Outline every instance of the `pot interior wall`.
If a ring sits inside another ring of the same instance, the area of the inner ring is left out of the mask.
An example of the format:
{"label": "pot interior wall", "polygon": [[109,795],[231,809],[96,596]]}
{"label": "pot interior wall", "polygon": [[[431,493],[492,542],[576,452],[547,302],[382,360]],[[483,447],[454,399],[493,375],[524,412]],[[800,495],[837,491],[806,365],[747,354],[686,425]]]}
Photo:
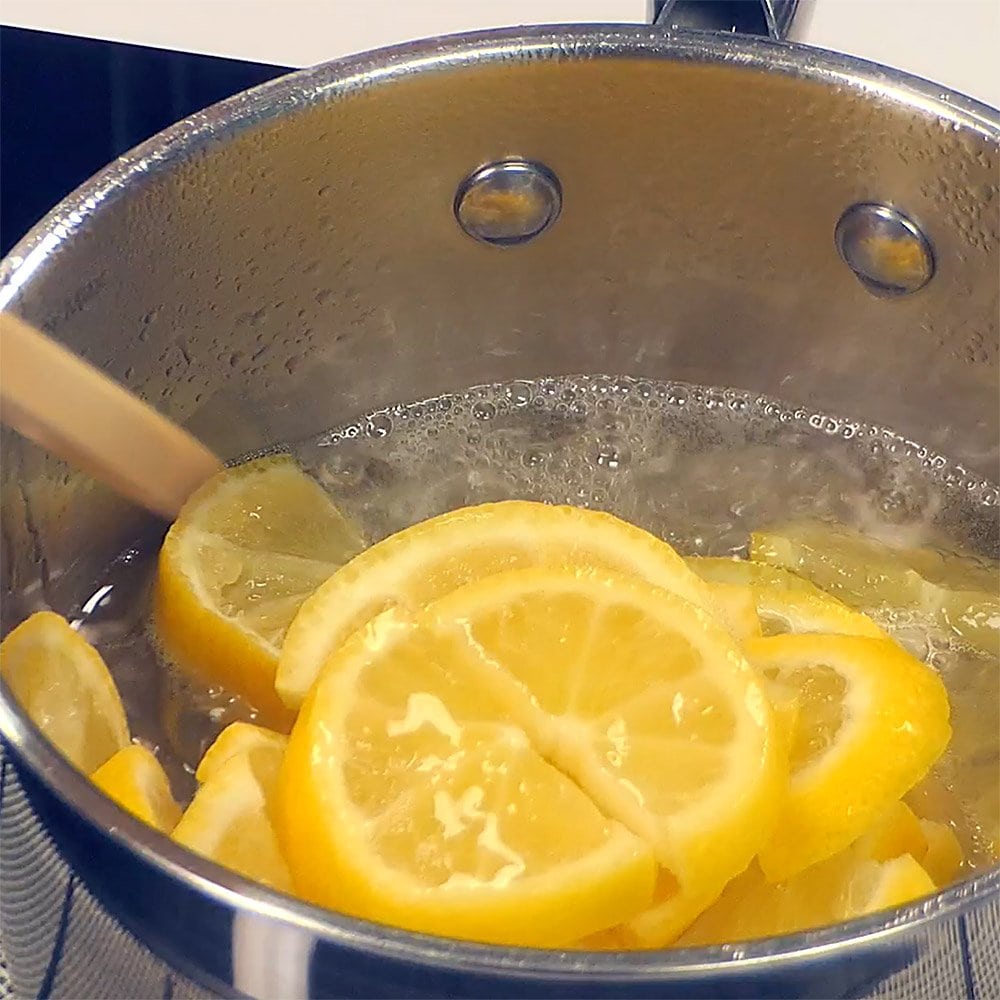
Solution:
{"label": "pot interior wall", "polygon": [[[573,372],[628,374],[737,387],[894,429],[994,479],[998,460],[998,151],[995,138],[962,119],[865,91],[725,61],[606,57],[589,59],[487,60],[434,71],[401,73],[364,87],[285,89],[279,108],[236,127],[225,123],[189,146],[161,147],[162,160],[79,218],[63,216],[71,232],[23,284],[13,307],[189,426],[226,457],[310,435],[379,406],[496,380]],[[23,599],[4,603],[5,628],[27,607],[43,601],[63,610],[134,525],[104,492],[5,432],[2,444],[3,590]],[[513,154],[541,161],[559,175],[564,195],[563,213],[551,231],[524,247],[501,249],[476,244],[459,229],[451,211],[456,187],[474,167]],[[868,294],[838,257],[832,231],[843,209],[858,201],[892,202],[922,226],[935,249],[937,272],[929,286],[909,297],[885,300]]]}

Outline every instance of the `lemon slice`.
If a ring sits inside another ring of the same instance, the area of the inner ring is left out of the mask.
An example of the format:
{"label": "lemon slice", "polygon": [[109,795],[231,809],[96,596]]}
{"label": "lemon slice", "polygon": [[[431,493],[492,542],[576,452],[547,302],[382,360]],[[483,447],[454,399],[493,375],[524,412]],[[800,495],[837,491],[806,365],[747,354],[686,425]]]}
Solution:
{"label": "lemon slice", "polygon": [[[655,890],[652,906],[636,916],[626,924],[598,939],[595,946],[599,950],[607,950],[613,941],[618,947],[644,949],[665,947],[670,943],[719,897],[728,879],[718,879],[697,887],[694,892],[683,890],[667,870],[661,869]],[[796,692],[776,681],[764,681],[764,687],[772,707],[775,746],[781,759],[787,762],[798,721],[799,703]]]}
{"label": "lemon slice", "polygon": [[708,583],[776,590],[788,590],[825,596],[819,588],[805,578],[778,566],[736,558],[697,556],[687,556],[684,561],[697,575]]}
{"label": "lemon slice", "polygon": [[[684,891],[667,871],[661,870],[651,906],[614,930],[614,938],[621,948],[646,950],[665,947],[674,943],[678,938],[700,915],[711,907],[720,896],[729,880],[716,881],[697,891]],[[608,944],[598,941],[599,950],[604,950]]]}
{"label": "lemon slice", "polygon": [[768,832],[786,772],[778,752],[773,713],[762,686],[725,630],[701,609],[642,580],[595,572],[537,569],[502,574],[452,592],[429,609],[445,620],[456,621],[486,659],[514,678],[542,713],[533,735],[544,755],[577,781],[605,811],[654,845],[658,860],[687,891],[700,893],[706,885],[722,884],[748,863]]}
{"label": "lemon slice", "polygon": [[103,659],[60,615],[45,611],[35,613],[11,632],[0,645],[0,676],[32,721],[71,763],[86,774],[90,774],[129,743],[129,729],[119,693]]}
{"label": "lemon slice", "polygon": [[601,568],[636,576],[705,608],[714,608],[709,590],[667,543],[609,514],[576,508],[523,501],[508,501],[455,510],[406,529],[369,548],[333,576],[306,601],[287,632],[275,684],[284,704],[297,709],[327,657],[359,627],[389,607],[419,608],[462,585],[507,570],[536,566]]}
{"label": "lemon slice", "polygon": [[292,892],[292,881],[271,820],[270,804],[282,756],[280,749],[273,747],[267,752],[258,747],[256,752],[236,754],[221,763],[202,783],[172,833],[172,838],[186,848],[232,870],[280,891]]}
{"label": "lemon slice", "polygon": [[293,728],[279,783],[276,818],[298,891],[310,900],[357,915],[418,931],[504,944],[559,945],[619,922],[650,901],[655,871],[649,846],[603,815],[577,785],[540,756],[520,723],[537,712],[510,678],[480,657],[457,626],[425,613],[411,619],[394,609],[377,618],[331,656]]}
{"label": "lemon slice", "polygon": [[768,636],[787,634],[828,634],[864,636],[887,639],[887,635],[877,624],[864,614],[850,609],[838,601],[820,593],[795,590],[761,587],[754,588],[756,607],[762,634]]}
{"label": "lemon slice", "polygon": [[142,745],[134,744],[121,749],[92,774],[91,781],[122,808],[164,833],[169,833],[180,818],[181,810],[172,795],[168,778],[162,766],[152,752]]}
{"label": "lemon slice", "polygon": [[996,562],[950,554],[946,557],[932,549],[897,549],[841,526],[835,527],[812,522],[801,522],[773,531],[753,533],[751,540],[751,558],[755,561],[800,572],[825,590],[853,607],[872,610],[881,608],[913,610],[932,625],[955,633],[970,643],[994,656],[1000,655],[1000,569]]}
{"label": "lemon slice", "polygon": [[197,782],[203,783],[231,758],[241,754],[253,754],[262,753],[270,755],[277,754],[279,760],[287,745],[287,737],[270,729],[239,721],[225,727],[201,758],[195,774]]}
{"label": "lemon slice", "polygon": [[677,941],[679,947],[689,947],[729,943],[798,932],[901,906],[935,892],[936,888],[929,875],[909,853],[881,862],[873,860],[857,849],[850,849],[814,866],[782,884],[771,883],[756,864],[728,886],[718,901],[701,915]]}
{"label": "lemon slice", "polygon": [[155,623],[165,652],[181,666],[246,698],[269,722],[286,729],[291,718],[274,694],[274,675],[284,634],[304,599],[362,547],[361,537],[336,509],[322,489],[285,455],[257,460],[222,471],[193,495],[168,533],[160,553],[155,593]]}
{"label": "lemon slice", "polygon": [[750,640],[745,647],[749,659],[765,676],[798,691],[799,713],[790,759],[790,784],[773,838],[760,850],[760,865],[771,880],[782,881],[840,851],[866,830],[884,809],[918,782],[946,747],[950,735],[948,702],[944,686],[934,672],[889,640],[855,636],[819,635],[788,635]]}
{"label": "lemon slice", "polygon": [[898,906],[934,891],[933,880],[918,860],[926,854],[928,844],[919,820],[904,802],[898,801],[883,810],[863,836],[845,850],[778,885],[767,880],[756,863],[728,886],[720,898],[677,941],[681,946],[714,944],[799,931]]}
{"label": "lemon slice", "polygon": [[759,637],[762,633],[760,617],[758,613],[756,595],[752,587],[730,583],[721,582],[707,584],[719,618],[733,637],[741,643],[750,638]]}
{"label": "lemon slice", "polygon": [[[805,579],[780,567],[744,560],[716,557],[688,557],[686,561],[690,568],[710,585],[717,604],[729,623],[733,634],[742,640],[758,634],[773,635],[789,633],[825,633],[885,637],[885,633],[869,617],[852,610]],[[756,634],[745,607],[747,601],[752,602],[757,618]]]}
{"label": "lemon slice", "polygon": [[[917,817],[903,802],[896,802],[883,812],[868,831],[849,849],[856,856],[858,864],[841,862],[825,869],[820,865],[790,880],[794,918],[787,913],[782,919],[775,915],[788,905],[784,887],[777,888],[766,882],[755,865],[725,890],[727,901],[720,906],[721,911],[702,923],[711,929],[716,941],[700,940],[696,943],[717,943],[746,936],[755,926],[761,935],[781,933],[848,917],[843,906],[837,910],[838,901],[847,899],[847,882],[858,874],[857,869],[862,861],[887,861],[906,853],[921,859],[927,850],[927,841]],[[624,925],[577,943],[577,947],[594,950],[659,948],[673,943],[703,912],[711,911],[723,890],[693,896],[681,893],[675,881],[662,876],[655,889],[653,906]],[[751,909],[752,927],[735,926],[732,900],[734,896]],[[794,718],[789,702],[779,702],[779,726],[790,725]],[[763,916],[754,911],[758,905],[775,911]],[[924,891],[925,883],[920,881],[918,895]],[[730,925],[719,931],[720,921]],[[869,877],[875,872],[868,866]]]}

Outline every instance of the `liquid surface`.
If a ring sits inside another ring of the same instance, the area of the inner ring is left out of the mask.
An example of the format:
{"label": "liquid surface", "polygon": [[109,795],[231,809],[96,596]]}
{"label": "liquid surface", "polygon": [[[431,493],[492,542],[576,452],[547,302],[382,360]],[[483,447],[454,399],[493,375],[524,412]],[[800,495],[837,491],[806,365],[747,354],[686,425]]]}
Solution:
{"label": "liquid surface", "polygon": [[[779,401],[716,388],[596,376],[512,382],[380,410],[290,449],[372,541],[455,507],[512,498],[564,503],[610,511],[666,539],[683,554],[744,555],[750,531],[805,517],[841,523],[893,545],[1000,557],[1000,490],[886,429],[783,406]],[[223,691],[198,689],[163,662],[159,670],[147,666],[159,658],[148,631],[149,593],[156,546],[133,548],[117,558],[77,611],[82,633],[103,652],[120,687],[135,734],[158,751],[182,800],[193,790],[193,768],[217,733],[232,720],[252,717],[246,706]],[[1000,814],[1000,670],[996,659],[972,652],[951,635],[929,633],[917,623],[899,616],[880,622],[941,673],[950,691],[955,739],[935,773],[919,791],[925,815],[953,823],[972,866],[989,861],[983,847]]]}

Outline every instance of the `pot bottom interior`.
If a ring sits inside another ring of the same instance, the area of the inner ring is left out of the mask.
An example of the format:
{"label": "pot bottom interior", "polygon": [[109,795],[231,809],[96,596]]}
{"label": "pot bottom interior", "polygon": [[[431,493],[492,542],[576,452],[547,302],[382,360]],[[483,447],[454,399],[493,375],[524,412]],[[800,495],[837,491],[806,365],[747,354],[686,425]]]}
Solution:
{"label": "pot bottom interior", "polygon": [[[895,546],[998,559],[998,485],[979,480],[922,445],[840,415],[818,413],[736,390],[633,378],[589,375],[515,381],[388,407],[286,447],[373,543],[418,521],[461,506],[518,498],[607,510],[669,541],[683,555],[745,556],[750,532],[803,519],[840,524]],[[103,654],[120,688],[135,736],[155,748],[182,803],[195,791],[194,768],[211,741],[233,720],[254,718],[253,709],[224,689],[201,687],[176,671],[159,653],[150,629],[150,593],[158,538],[109,555],[106,572],[85,591],[68,616]],[[954,827],[964,854],[962,876],[990,864],[1000,822],[1000,737],[995,728],[1000,682],[996,658],[977,653],[954,634],[929,633],[901,614],[886,614],[879,621],[900,643],[939,672],[949,690],[954,734],[951,745],[921,788],[923,812]]]}

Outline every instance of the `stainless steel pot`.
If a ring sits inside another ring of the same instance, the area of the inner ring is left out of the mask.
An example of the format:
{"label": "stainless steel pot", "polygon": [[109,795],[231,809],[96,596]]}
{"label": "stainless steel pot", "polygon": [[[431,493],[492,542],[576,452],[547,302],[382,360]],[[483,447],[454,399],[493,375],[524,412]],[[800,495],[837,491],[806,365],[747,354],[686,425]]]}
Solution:
{"label": "stainless steel pot", "polygon": [[[995,479],[1000,459],[998,340],[1000,113],[933,85],[847,58],[760,40],[596,27],[497,33],[421,43],[306,70],[230,100],[167,131],[112,165],[46,217],[1,265],[0,302],[52,333],[199,433],[224,456],[307,435],[378,406],[489,381],[573,371],[605,371],[737,386],[894,428]],[[1000,868],[901,911],[783,939],[729,947],[621,956],[490,948],[425,938],[331,914],[282,897],[189,855],[116,809],[53,752],[5,692],[0,702],[4,755],[0,843],[2,939],[16,987],[24,995],[177,995],[238,992],[260,996],[404,995],[911,996],[1000,995]],[[53,460],[7,434],[2,439],[3,629],[42,604],[68,613],[119,542],[135,533],[138,516]],[[491,179],[522,186],[498,222],[461,195]],[[479,167],[519,157],[520,181],[506,164],[463,185]],[[474,234],[512,244],[501,248],[468,238],[454,210]],[[133,665],[139,685],[149,664]]]}

